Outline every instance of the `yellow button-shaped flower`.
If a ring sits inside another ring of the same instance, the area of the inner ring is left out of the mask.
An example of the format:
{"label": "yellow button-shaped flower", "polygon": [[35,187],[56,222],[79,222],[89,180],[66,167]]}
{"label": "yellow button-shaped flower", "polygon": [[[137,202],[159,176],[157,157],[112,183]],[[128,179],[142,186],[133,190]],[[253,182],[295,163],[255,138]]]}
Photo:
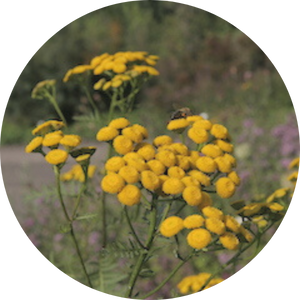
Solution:
{"label": "yellow button-shaped flower", "polygon": [[34,138],[30,141],[30,142],[25,148],[25,152],[28,153],[30,153],[40,148],[41,148],[43,140],[43,137],[39,136]]}
{"label": "yellow button-shaped flower", "polygon": [[200,229],[195,229],[190,232],[187,237],[187,241],[190,246],[195,249],[200,249],[204,248],[209,245],[212,240],[211,234],[206,229],[198,228]]}
{"label": "yellow button-shaped flower", "polygon": [[189,120],[188,122],[185,118],[182,118],[178,119],[172,120],[168,123],[167,128],[167,129],[172,131],[177,130],[184,129],[190,125]]}
{"label": "yellow button-shaped flower", "polygon": [[156,153],[155,148],[150,144],[146,144],[143,146],[139,147],[139,150],[138,148],[137,153],[143,157],[146,161],[150,160],[154,158]]}
{"label": "yellow button-shaped flower", "polygon": [[174,153],[168,150],[163,150],[159,152],[158,152],[155,157],[158,160],[162,162],[165,166],[169,168],[170,167],[174,166],[176,163],[176,157]]}
{"label": "yellow button-shaped flower", "polygon": [[51,132],[45,135],[44,138],[43,142],[43,146],[50,147],[55,146],[59,144],[63,137],[63,134],[61,130],[57,131]]}
{"label": "yellow button-shaped flower", "polygon": [[195,128],[200,128],[198,129],[202,128],[200,129],[210,130],[212,126],[212,124],[209,120],[203,119],[204,120],[199,120],[194,123],[193,126]]}
{"label": "yellow button-shaped flower", "polygon": [[187,186],[183,191],[182,195],[184,200],[191,206],[196,206],[200,204],[202,200],[202,193],[200,188],[196,186]]}
{"label": "yellow button-shaped flower", "polygon": [[101,182],[101,186],[103,190],[105,192],[113,194],[118,193],[124,188],[125,184],[125,182],[123,178],[119,175],[114,173],[110,173],[103,178]]}
{"label": "yellow button-shaped flower", "polygon": [[168,168],[168,172],[167,172],[169,177],[177,178],[180,179],[184,177],[185,175],[185,171],[181,168],[177,166],[173,166],[173,167]]}
{"label": "yellow button-shaped flower", "polygon": [[207,156],[214,158],[218,157],[223,155],[223,151],[221,150],[219,146],[211,144],[206,144],[201,150],[202,153]]}
{"label": "yellow button-shaped flower", "polygon": [[216,145],[220,147],[220,149],[224,151],[224,152],[228,152],[229,153],[233,152],[234,148],[233,145],[223,140],[219,139],[218,138],[215,142]]}
{"label": "yellow button-shaped flower", "polygon": [[224,219],[224,221],[226,228],[230,230],[235,233],[238,233],[240,230],[240,226],[241,226],[239,222],[233,217],[229,215],[226,215]]}
{"label": "yellow button-shaped flower", "polygon": [[159,178],[154,172],[148,170],[141,172],[141,180],[142,184],[144,187],[145,188],[152,191],[158,189],[160,186],[161,182]]}
{"label": "yellow button-shaped flower", "polygon": [[134,147],[132,141],[132,140],[125,136],[121,135],[120,135],[116,137],[113,142],[113,146],[116,152],[122,155],[124,155],[132,151]]}
{"label": "yellow button-shaped flower", "polygon": [[185,187],[181,180],[177,178],[168,178],[163,184],[162,189],[164,193],[174,195],[182,193]]}
{"label": "yellow button-shaped flower", "polygon": [[191,170],[188,174],[193,178],[195,178],[201,185],[205,186],[209,186],[211,184],[210,177],[200,171],[196,170]]}
{"label": "yellow button-shaped flower", "polygon": [[125,162],[123,158],[119,156],[114,156],[107,160],[105,164],[105,168],[107,171],[118,172],[121,168],[125,166]]}
{"label": "yellow button-shaped flower", "polygon": [[150,170],[154,172],[156,175],[160,175],[164,174],[164,173],[166,169],[166,168],[161,161],[154,159],[147,162],[148,167],[149,165]]}
{"label": "yellow button-shaped flower", "polygon": [[135,168],[131,166],[124,166],[121,168],[120,169],[118,174],[128,183],[131,184],[135,183],[139,181],[140,175],[136,168]]}
{"label": "yellow button-shaped flower", "polygon": [[79,146],[81,142],[81,137],[77,135],[64,135],[62,139],[60,140],[60,144],[68,148],[73,148]]}
{"label": "yellow button-shaped flower", "polygon": [[205,207],[211,207],[213,203],[213,201],[209,194],[205,192],[202,191],[202,200],[199,206],[198,205],[198,209],[202,211]]}
{"label": "yellow button-shaped flower", "polygon": [[228,178],[229,178],[233,181],[236,186],[239,186],[241,182],[241,180],[237,173],[235,172],[237,171],[233,171],[229,173],[228,174]]}
{"label": "yellow button-shaped flower", "polygon": [[191,215],[185,218],[183,224],[185,228],[189,229],[193,229],[198,228],[202,226],[203,226],[205,220],[201,215],[195,214],[193,215]]}
{"label": "yellow button-shaped flower", "polygon": [[183,220],[179,217],[175,216],[170,216],[172,217],[169,217],[163,221],[160,227],[160,232],[163,236],[168,237],[169,237],[173,236],[177,234],[184,228],[183,224]]}
{"label": "yellow button-shaped flower", "polygon": [[225,158],[223,157],[225,156],[219,156],[221,157],[217,157],[216,156],[215,161],[217,165],[218,170],[223,173],[230,173],[232,170],[232,166],[230,162]]}
{"label": "yellow button-shaped flower", "polygon": [[214,124],[211,129],[211,131],[210,131],[212,135],[219,139],[227,139],[228,137],[228,131],[226,127],[220,124]]}
{"label": "yellow button-shaped flower", "polygon": [[198,180],[191,176],[186,176],[181,179],[181,180],[184,184],[186,187],[191,186],[195,186],[199,188],[200,188],[200,184]]}
{"label": "yellow button-shaped flower", "polygon": [[208,218],[215,218],[221,220],[225,219],[224,218],[224,215],[222,211],[221,210],[211,206],[207,206],[202,209],[202,213]]}
{"label": "yellow button-shaped flower", "polygon": [[204,157],[200,157],[196,162],[196,165],[199,170],[206,173],[212,173],[216,171],[217,167],[217,165],[213,158],[206,156],[202,156]]}
{"label": "yellow button-shaped flower", "polygon": [[221,177],[223,178],[218,179],[216,183],[216,191],[218,195],[222,198],[226,199],[232,197],[236,190],[236,186],[234,183],[231,179],[226,177]]}
{"label": "yellow button-shaped flower", "polygon": [[63,163],[67,160],[68,156],[68,153],[66,151],[59,149],[53,149],[55,150],[51,150],[45,157],[46,161],[51,164],[54,165],[58,165]]}
{"label": "yellow button-shaped flower", "polygon": [[239,241],[237,237],[232,233],[228,232],[225,232],[224,234],[219,237],[219,239],[224,248],[226,248],[230,250],[235,250],[237,249],[239,245]]}
{"label": "yellow button-shaped flower", "polygon": [[225,233],[225,225],[220,219],[214,218],[207,218],[205,221],[205,226],[209,231],[219,235],[221,235]]}
{"label": "yellow button-shaped flower", "polygon": [[122,129],[130,125],[130,124],[129,120],[123,117],[119,118],[117,118],[113,120],[109,123],[109,127],[112,127],[116,129]]}
{"label": "yellow button-shaped flower", "polygon": [[191,140],[197,144],[199,144],[204,143],[208,141],[209,136],[208,132],[204,129],[202,128],[198,128],[193,126],[193,127],[188,130],[188,136]]}
{"label": "yellow button-shaped flower", "polygon": [[118,200],[123,204],[128,206],[132,206],[139,203],[140,201],[141,196],[141,192],[139,188],[134,185],[129,184],[128,186],[127,184],[117,196]]}
{"label": "yellow button-shaped flower", "polygon": [[112,140],[119,135],[119,131],[116,129],[112,127],[108,126],[101,128],[98,132],[96,136],[96,139],[99,141],[110,141]]}
{"label": "yellow button-shaped flower", "polygon": [[161,146],[165,145],[169,145],[173,143],[173,139],[170,136],[166,135],[160,135],[162,136],[157,136],[153,141],[154,146],[158,147]]}

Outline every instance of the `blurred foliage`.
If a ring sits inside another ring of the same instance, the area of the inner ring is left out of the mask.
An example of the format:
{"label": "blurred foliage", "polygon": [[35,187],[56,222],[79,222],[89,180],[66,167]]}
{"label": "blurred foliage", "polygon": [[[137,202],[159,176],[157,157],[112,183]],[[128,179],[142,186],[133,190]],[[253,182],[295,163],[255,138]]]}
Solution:
{"label": "blurred foliage", "polygon": [[[58,102],[69,123],[74,116],[84,114],[88,108],[87,100],[79,88],[71,83],[63,84],[62,79],[67,70],[79,64],[88,63],[92,57],[105,52],[113,53],[118,51],[137,50],[144,50],[162,57],[157,67],[162,75],[152,80],[138,96],[138,107],[160,110],[165,113],[157,113],[166,120],[173,109],[182,106],[189,106],[196,112],[204,111],[216,115],[225,120],[238,111],[241,116],[248,115],[264,119],[267,111],[285,108],[292,109],[290,98],[282,80],[274,67],[263,52],[248,37],[226,21],[200,9],[170,2],[154,1],[134,1],[107,7],[84,16],[68,25],[48,40],[32,58],[20,76],[11,95],[7,108],[4,122],[16,123],[22,128],[35,125],[38,120],[56,117],[54,109],[45,101],[31,99],[30,94],[36,83],[45,79],[58,79]],[[106,110],[105,99],[96,91],[93,96],[101,109]]]}

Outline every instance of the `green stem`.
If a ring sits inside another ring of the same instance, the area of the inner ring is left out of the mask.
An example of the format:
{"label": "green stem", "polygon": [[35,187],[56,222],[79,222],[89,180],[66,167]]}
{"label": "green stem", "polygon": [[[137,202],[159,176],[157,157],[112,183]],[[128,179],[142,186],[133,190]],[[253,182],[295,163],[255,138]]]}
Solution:
{"label": "green stem", "polygon": [[[146,253],[142,252],[139,256],[137,261],[134,267],[130,277],[127,291],[124,297],[131,298],[132,293],[138,276],[145,260],[148,254],[146,251]],[[154,237],[156,222],[157,213],[156,204],[156,200],[155,196],[153,196],[152,203],[152,205],[150,213],[150,224],[148,233],[148,237],[145,244],[145,248],[148,250],[151,248]]]}
{"label": "green stem", "polygon": [[184,259],[180,261],[170,274],[154,289],[142,297],[141,298],[141,299],[145,299],[149,297],[158,291],[171,279],[184,264],[190,259],[191,259],[194,254],[194,252],[191,253],[191,254]]}
{"label": "green stem", "polygon": [[135,231],[130,220],[130,218],[128,214],[127,206],[125,204],[124,209],[124,210],[127,222],[134,237],[137,242],[140,246],[141,248],[145,249],[145,246],[142,244]]}
{"label": "green stem", "polygon": [[110,106],[109,111],[108,118],[108,122],[109,122],[113,119],[114,115],[114,111],[116,106],[117,94],[118,93],[114,93],[111,98]]}
{"label": "green stem", "polygon": [[60,174],[60,170],[58,166],[54,166],[54,171],[56,179],[56,183],[59,200],[61,204],[65,217],[70,227],[70,231],[71,237],[75,246],[76,252],[78,256],[85,276],[89,286],[92,287],[92,284],[87,272],[78,243],[75,234],[73,226],[73,221],[69,216],[66,207],[64,203],[62,194],[61,189]]}
{"label": "green stem", "polygon": [[85,192],[86,188],[87,180],[86,181],[87,177],[85,174],[85,180],[83,184],[82,184],[76,200],[74,209],[71,219],[73,221],[75,219],[77,211],[81,202],[82,198],[82,194]]}
{"label": "green stem", "polygon": [[83,84],[82,86],[85,93],[89,102],[93,109],[95,115],[99,115],[100,114],[98,109],[94,101],[88,88],[86,84]]}
{"label": "green stem", "polygon": [[106,194],[103,190],[100,198],[101,212],[102,230],[102,248],[105,248],[107,243],[107,236],[106,219]]}
{"label": "green stem", "polygon": [[[65,118],[57,103],[56,98],[56,97],[52,95],[48,92],[46,92],[46,96],[50,102],[53,106],[60,118],[67,127],[67,123]],[[55,92],[54,93],[55,95]]]}

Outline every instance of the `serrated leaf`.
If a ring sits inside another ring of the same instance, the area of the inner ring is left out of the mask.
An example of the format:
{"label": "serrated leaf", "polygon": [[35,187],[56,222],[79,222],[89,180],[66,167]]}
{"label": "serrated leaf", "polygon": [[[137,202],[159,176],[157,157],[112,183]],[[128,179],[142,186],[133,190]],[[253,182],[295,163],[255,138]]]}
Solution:
{"label": "serrated leaf", "polygon": [[84,214],[86,215],[81,215],[76,217],[75,220],[87,220],[96,218],[98,215],[99,214]]}
{"label": "serrated leaf", "polygon": [[61,225],[60,225],[59,229],[61,233],[66,234],[70,232],[71,230],[71,225],[69,224],[63,224]]}

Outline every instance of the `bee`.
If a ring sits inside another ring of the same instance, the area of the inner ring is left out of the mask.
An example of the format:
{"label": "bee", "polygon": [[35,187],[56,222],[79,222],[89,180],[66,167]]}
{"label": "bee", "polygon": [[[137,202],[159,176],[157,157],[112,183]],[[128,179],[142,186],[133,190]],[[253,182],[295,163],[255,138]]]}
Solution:
{"label": "bee", "polygon": [[182,118],[186,118],[187,116],[191,116],[192,114],[191,110],[189,108],[185,107],[183,108],[181,108],[172,113],[170,120],[180,119]]}

